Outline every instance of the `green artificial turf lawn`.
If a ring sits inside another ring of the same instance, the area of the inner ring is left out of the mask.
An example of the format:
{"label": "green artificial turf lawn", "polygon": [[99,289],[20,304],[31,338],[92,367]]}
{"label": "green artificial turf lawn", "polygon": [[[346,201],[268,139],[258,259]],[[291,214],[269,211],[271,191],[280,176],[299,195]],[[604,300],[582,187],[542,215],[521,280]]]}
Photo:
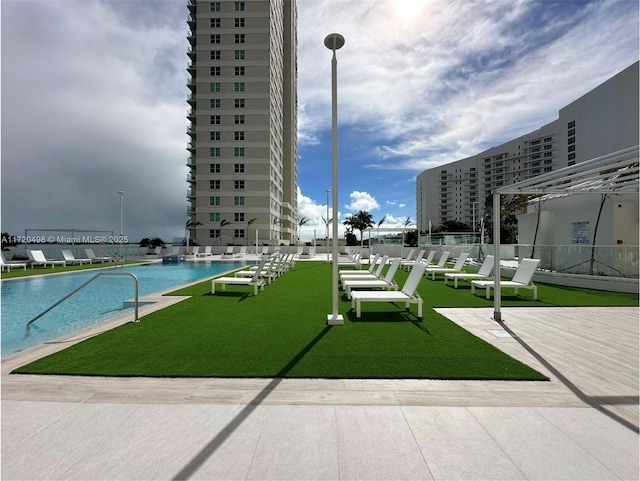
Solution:
{"label": "green artificial turf lawn", "polygon": [[[456,289],[444,286],[443,281],[422,280],[419,291],[425,301],[423,322],[415,317],[416,305],[406,314],[403,306],[387,303],[363,304],[362,318],[358,319],[341,291],[340,311],[346,317],[344,326],[326,327],[326,317],[331,311],[331,267],[323,262],[298,262],[295,268],[269,285],[257,296],[252,295],[253,288],[231,285],[214,295],[210,294],[211,282],[207,281],[171,293],[194,297],[146,316],[138,323],[129,323],[13,371],[25,373],[127,376],[196,377],[408,378],[459,379],[546,380],[545,376],[503,353],[432,310],[433,306],[492,307],[493,301],[484,299],[484,291],[471,295],[468,285]],[[541,285],[539,289],[539,301],[532,301],[529,290],[517,297],[503,291],[503,306],[614,305],[638,305],[638,296]],[[408,273],[399,272],[396,277],[401,286]]]}

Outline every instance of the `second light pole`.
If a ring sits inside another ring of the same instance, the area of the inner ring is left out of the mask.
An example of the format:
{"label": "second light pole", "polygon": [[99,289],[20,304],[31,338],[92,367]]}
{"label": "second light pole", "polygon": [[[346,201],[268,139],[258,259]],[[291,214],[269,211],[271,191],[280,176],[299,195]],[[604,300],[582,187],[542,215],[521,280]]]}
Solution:
{"label": "second light pole", "polygon": [[327,36],[324,41],[325,46],[333,52],[331,68],[332,98],[332,179],[333,213],[332,250],[332,313],[327,316],[327,325],[343,325],[344,321],[343,316],[339,314],[338,303],[338,225],[337,221],[338,217],[338,179],[337,126],[337,66],[336,51],[344,45],[345,41],[343,36],[336,33],[332,33]]}

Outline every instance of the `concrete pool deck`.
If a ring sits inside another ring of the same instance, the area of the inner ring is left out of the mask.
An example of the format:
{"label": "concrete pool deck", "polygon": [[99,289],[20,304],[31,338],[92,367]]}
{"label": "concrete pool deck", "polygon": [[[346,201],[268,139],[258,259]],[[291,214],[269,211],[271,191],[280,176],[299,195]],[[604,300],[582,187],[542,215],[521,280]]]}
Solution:
{"label": "concrete pool deck", "polygon": [[36,349],[2,361],[2,479],[599,479],[639,479],[638,462],[638,324],[640,308],[628,308],[503,308],[503,325],[491,321],[492,309],[437,309],[440,313],[496,346],[549,376],[551,382],[280,379],[164,379],[10,375],[11,369],[41,355]]}

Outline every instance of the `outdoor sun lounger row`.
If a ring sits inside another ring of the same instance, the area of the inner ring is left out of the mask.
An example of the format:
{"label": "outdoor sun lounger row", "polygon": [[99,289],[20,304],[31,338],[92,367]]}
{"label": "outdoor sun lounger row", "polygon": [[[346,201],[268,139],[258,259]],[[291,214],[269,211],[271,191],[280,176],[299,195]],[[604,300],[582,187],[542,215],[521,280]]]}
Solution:
{"label": "outdoor sun lounger row", "polygon": [[352,279],[354,278],[359,279],[370,278],[377,279],[381,278],[382,271],[387,263],[389,256],[386,255],[382,257],[380,262],[373,273],[370,272],[370,269],[365,271],[349,270],[344,270],[341,274],[339,270],[340,282],[344,283],[345,279]]}
{"label": "outdoor sun lounger row", "polygon": [[432,280],[435,280],[435,276],[438,274],[443,274],[450,273],[461,272],[468,256],[468,253],[463,253],[459,255],[459,256],[455,264],[452,268],[448,268],[443,266],[433,266],[435,267],[427,266],[425,273],[428,278],[430,273]]}
{"label": "outdoor sun lounger row", "polygon": [[363,302],[404,302],[408,311],[410,304],[418,304],[418,317],[422,320],[422,308],[423,300],[416,291],[423,274],[426,267],[426,263],[418,262],[413,267],[405,283],[400,291],[356,290],[351,292],[351,305],[356,311],[356,318],[361,318],[361,307]]}
{"label": "outdoor sun lounger row", "polygon": [[491,276],[494,266],[494,256],[488,255],[484,260],[477,273],[459,272],[450,272],[444,274],[445,285],[448,285],[449,280],[454,280],[454,288],[458,288],[458,280],[488,280]]}
{"label": "outdoor sun lounger row", "polygon": [[374,289],[378,288],[388,290],[397,290],[398,286],[394,281],[394,277],[399,267],[401,260],[400,258],[395,258],[392,262],[384,278],[369,278],[369,276],[363,276],[347,278],[343,281],[342,285],[346,292],[348,298],[351,298],[352,290],[369,289]]}
{"label": "outdoor sun lounger row", "polygon": [[258,290],[264,288],[265,284],[262,274],[264,266],[267,261],[266,259],[262,259],[251,277],[237,277],[225,276],[212,279],[212,288],[211,293],[215,295],[216,289],[216,284],[222,285],[223,290],[228,284],[235,285],[244,285],[254,287],[254,295],[258,295]]}

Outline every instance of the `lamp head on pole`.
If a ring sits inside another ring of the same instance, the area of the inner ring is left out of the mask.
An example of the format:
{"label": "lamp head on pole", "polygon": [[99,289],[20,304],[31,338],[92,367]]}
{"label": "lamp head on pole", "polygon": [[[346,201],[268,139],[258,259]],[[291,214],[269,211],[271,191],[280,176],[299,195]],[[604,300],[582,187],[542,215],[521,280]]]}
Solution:
{"label": "lamp head on pole", "polygon": [[334,51],[340,49],[344,45],[345,41],[344,37],[337,33],[332,33],[327,36],[324,41],[325,46],[329,49]]}

